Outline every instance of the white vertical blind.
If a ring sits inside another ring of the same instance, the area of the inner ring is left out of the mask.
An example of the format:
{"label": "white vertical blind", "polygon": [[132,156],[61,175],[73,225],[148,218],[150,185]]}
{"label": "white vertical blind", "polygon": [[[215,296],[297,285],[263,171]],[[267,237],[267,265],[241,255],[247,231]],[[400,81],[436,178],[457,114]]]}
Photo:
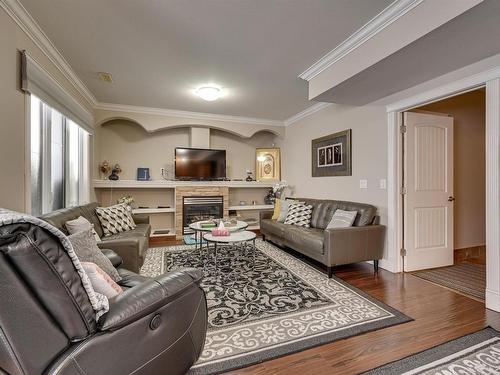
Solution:
{"label": "white vertical blind", "polygon": [[90,135],[77,124],[43,102],[35,96],[31,94],[31,213],[37,215],[53,211],[65,207],[74,206],[89,202],[89,173]]}

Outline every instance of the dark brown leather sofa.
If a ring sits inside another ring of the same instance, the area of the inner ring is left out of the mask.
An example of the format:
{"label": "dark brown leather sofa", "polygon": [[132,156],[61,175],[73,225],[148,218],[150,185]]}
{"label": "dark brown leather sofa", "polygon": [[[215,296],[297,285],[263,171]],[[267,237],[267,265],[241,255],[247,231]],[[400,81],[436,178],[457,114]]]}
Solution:
{"label": "dark brown leather sofa", "polygon": [[57,210],[39,217],[48,222],[66,234],[68,233],[64,224],[68,221],[83,216],[93,224],[95,229],[101,240],[98,244],[99,248],[104,249],[110,249],[117,253],[123,259],[124,267],[134,272],[138,272],[143,263],[145,254],[149,244],[149,239],[151,228],[148,217],[134,215],[134,220],[137,226],[132,230],[105,237],[99,220],[95,210],[98,203],[90,203],[85,205]]}
{"label": "dark brown leather sofa", "polygon": [[73,264],[57,238],[46,230],[31,224],[24,223],[0,226],[0,350],[0,372],[13,375],[32,374],[184,374],[197,359],[202,351],[206,333],[207,311],[205,295],[199,284],[203,272],[195,269],[184,269],[162,275],[153,279],[140,276],[123,268],[120,256],[110,250],[104,251],[124,279],[119,283],[125,291],[109,300],[110,310],[96,322],[90,302]]}
{"label": "dark brown leather sofa", "polygon": [[[262,211],[260,215],[260,230],[264,239],[271,241],[281,246],[288,247],[321,263],[327,267],[328,277],[332,277],[334,266],[365,261],[374,261],[375,270],[378,270],[378,261],[383,258],[383,254],[385,238],[385,226],[378,224],[379,218],[376,214],[376,207],[368,204],[344,201],[311,199],[303,198],[294,198],[313,206],[311,222],[311,228],[307,228],[281,223],[271,219],[273,213],[269,211]],[[340,209],[348,211],[357,211],[357,215],[352,227],[346,228],[326,229],[336,209]]]}

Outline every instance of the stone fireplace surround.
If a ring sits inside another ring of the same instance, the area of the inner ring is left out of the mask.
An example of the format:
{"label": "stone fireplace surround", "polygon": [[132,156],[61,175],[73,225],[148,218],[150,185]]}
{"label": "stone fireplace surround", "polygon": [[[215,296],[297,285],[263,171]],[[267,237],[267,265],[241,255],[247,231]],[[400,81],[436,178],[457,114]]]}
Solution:
{"label": "stone fireplace surround", "polygon": [[223,196],[223,214],[226,218],[229,214],[228,208],[229,206],[229,188],[224,186],[187,186],[185,187],[177,187],[175,191],[175,217],[176,239],[181,240],[183,237],[183,197],[208,196]]}

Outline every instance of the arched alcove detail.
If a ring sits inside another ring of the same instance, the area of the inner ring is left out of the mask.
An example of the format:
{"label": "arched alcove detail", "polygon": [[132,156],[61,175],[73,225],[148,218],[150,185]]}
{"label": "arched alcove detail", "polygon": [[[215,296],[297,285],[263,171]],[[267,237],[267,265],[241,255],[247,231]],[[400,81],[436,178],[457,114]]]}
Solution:
{"label": "arched alcove detail", "polygon": [[109,113],[109,111],[97,111],[95,127],[97,128],[120,120],[126,121],[137,125],[143,128],[147,133],[153,133],[170,129],[198,127],[203,127],[222,131],[244,138],[250,138],[260,132],[269,132],[279,137],[284,137],[285,126],[276,126],[256,124],[249,124],[234,122],[229,122],[205,120],[195,120],[153,115],[128,113],[124,114],[118,113]]}

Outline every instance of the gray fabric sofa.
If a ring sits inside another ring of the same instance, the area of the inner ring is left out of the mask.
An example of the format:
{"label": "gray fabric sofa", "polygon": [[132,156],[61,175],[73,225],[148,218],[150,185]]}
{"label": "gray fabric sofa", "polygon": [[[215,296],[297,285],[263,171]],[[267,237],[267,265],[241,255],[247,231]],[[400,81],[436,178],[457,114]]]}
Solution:
{"label": "gray fabric sofa", "polygon": [[149,237],[151,232],[151,228],[148,217],[134,215],[134,220],[137,226],[132,230],[105,237],[99,220],[95,211],[98,205],[94,202],[82,206],[60,209],[39,217],[48,222],[62,231],[63,233],[68,234],[64,224],[68,221],[83,216],[93,224],[95,229],[102,241],[98,243],[99,249],[110,249],[117,253],[123,260],[123,267],[134,272],[138,272],[143,263],[145,254],[149,244]]}
{"label": "gray fabric sofa", "polygon": [[[376,207],[367,204],[343,201],[300,198],[294,198],[313,206],[311,222],[311,227],[307,228],[281,223],[271,219],[273,213],[269,211],[262,211],[260,215],[260,230],[264,240],[268,240],[281,246],[290,248],[325,265],[327,269],[328,277],[332,276],[334,266],[365,261],[374,261],[375,270],[378,270],[378,261],[382,259],[385,239],[385,226],[378,224],[379,218],[376,214]],[[351,211],[357,211],[357,216],[352,227],[346,228],[326,229],[336,209]]]}

